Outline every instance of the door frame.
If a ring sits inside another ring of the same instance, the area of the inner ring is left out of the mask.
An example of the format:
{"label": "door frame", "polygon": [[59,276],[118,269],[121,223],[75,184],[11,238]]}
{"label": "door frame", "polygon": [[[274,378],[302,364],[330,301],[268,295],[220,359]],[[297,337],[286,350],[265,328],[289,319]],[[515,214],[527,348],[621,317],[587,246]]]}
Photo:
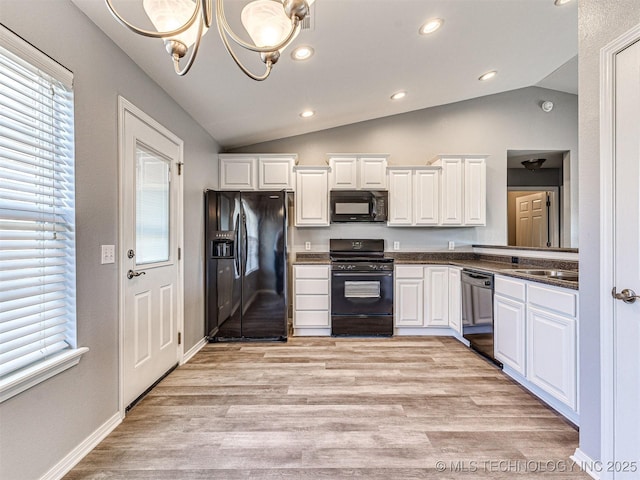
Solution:
{"label": "door frame", "polygon": [[[126,269],[124,264],[126,253],[124,234],[126,228],[123,201],[124,188],[125,160],[125,115],[129,113],[164,136],[179,147],[179,154],[178,163],[184,164],[184,144],[181,139],[123,97],[119,95],[118,100],[118,219],[119,223],[118,246],[118,340],[119,367],[118,392],[118,409],[122,419],[125,415],[124,392],[124,330],[125,308],[125,294],[126,282],[124,273]],[[184,240],[183,199],[183,175],[173,175],[172,180],[178,182],[178,194],[176,209],[177,228],[176,237],[177,245],[181,250],[182,255],[177,260],[177,269],[178,273],[177,284],[177,328],[180,335],[184,330],[184,271],[183,250]],[[176,353],[176,363],[181,363],[184,356],[184,338],[178,343],[178,349]]]}
{"label": "door frame", "polygon": [[[616,162],[615,139],[616,130],[615,117],[615,79],[616,55],[620,52],[640,40],[640,25],[637,25],[602,48],[600,53],[600,212],[601,231],[600,238],[600,316],[601,412],[601,462],[605,465],[614,460],[614,420],[615,348],[614,325],[615,313],[614,300],[608,288],[614,285],[615,273],[615,226],[616,222],[615,207],[615,170]],[[610,472],[602,471],[600,479],[614,478]]]}

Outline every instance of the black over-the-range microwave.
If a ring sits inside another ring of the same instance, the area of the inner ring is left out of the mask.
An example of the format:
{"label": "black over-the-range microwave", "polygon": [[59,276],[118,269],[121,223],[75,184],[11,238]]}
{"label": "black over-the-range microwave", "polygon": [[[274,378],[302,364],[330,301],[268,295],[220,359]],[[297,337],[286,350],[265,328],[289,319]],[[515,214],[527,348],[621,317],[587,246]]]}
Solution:
{"label": "black over-the-range microwave", "polygon": [[388,191],[350,190],[332,190],[330,193],[330,214],[332,223],[359,222],[387,222]]}

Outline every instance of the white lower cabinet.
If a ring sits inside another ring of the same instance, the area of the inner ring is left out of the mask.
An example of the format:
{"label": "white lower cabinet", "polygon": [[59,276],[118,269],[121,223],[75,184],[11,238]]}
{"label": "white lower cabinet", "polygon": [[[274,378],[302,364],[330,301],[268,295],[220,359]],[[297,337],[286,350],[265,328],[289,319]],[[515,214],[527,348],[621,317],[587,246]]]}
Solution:
{"label": "white lower cabinet", "polygon": [[457,267],[448,267],[448,288],[449,292],[448,299],[448,315],[449,325],[453,330],[459,334],[462,334],[461,309],[462,309],[461,300],[461,268]]}
{"label": "white lower cabinet", "polygon": [[424,267],[415,265],[400,265],[395,268],[394,321],[396,327],[422,327],[424,323]]}
{"label": "white lower cabinet", "polygon": [[518,373],[524,376],[526,375],[525,364],[525,327],[526,323],[525,304],[521,302],[496,294],[494,298],[494,354],[496,359],[508,366]]}
{"label": "white lower cabinet", "polygon": [[324,335],[330,335],[330,265],[293,265],[293,319],[294,335],[300,336],[309,335],[315,336]]}
{"label": "white lower cabinet", "polygon": [[494,318],[494,348],[496,359],[502,362],[506,372],[574,422],[578,424],[577,405],[578,378],[577,371],[578,342],[577,344],[578,295],[575,290],[551,286],[497,275],[495,279]]}
{"label": "white lower cabinet", "polygon": [[533,307],[529,307],[527,314],[527,353],[528,371],[527,378],[533,383],[549,393],[573,409],[576,409],[576,392],[577,386],[576,363],[576,322],[574,318],[563,316]]}
{"label": "white lower cabinet", "polygon": [[449,295],[448,285],[449,269],[447,266],[429,266],[425,268],[425,275],[426,279],[425,286],[425,306],[426,313],[425,322],[425,326],[434,327],[449,327],[448,311],[449,305],[448,299]]}
{"label": "white lower cabinet", "polygon": [[413,265],[397,265],[395,269],[394,326],[398,328],[410,327],[415,328],[423,328],[426,335],[429,330],[424,327],[443,327],[449,329],[449,310],[450,306],[449,287],[449,266]]}

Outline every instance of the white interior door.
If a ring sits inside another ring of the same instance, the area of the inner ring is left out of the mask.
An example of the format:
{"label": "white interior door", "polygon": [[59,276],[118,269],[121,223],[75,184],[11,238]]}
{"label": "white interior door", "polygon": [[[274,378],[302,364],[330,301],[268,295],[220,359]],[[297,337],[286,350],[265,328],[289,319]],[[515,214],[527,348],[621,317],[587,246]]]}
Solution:
{"label": "white interior door", "polygon": [[[613,275],[614,284],[618,292],[628,289],[640,294],[640,95],[640,43],[636,43],[616,55],[615,66],[615,124],[614,142],[615,150],[613,179],[614,183],[613,210],[614,214]],[[614,459],[621,462],[635,462],[636,470],[627,472],[614,472],[613,478],[638,478],[640,449],[640,300],[629,304],[619,299],[613,302],[613,433],[613,451]]]}
{"label": "white interior door", "polygon": [[182,142],[143,114],[125,107],[121,112],[121,186],[122,226],[120,255],[122,280],[122,374],[123,406],[129,405],[177,363],[179,359],[179,329],[181,325],[182,284],[179,263],[179,242],[181,238],[182,221],[180,216],[182,190],[178,171],[182,157]]}

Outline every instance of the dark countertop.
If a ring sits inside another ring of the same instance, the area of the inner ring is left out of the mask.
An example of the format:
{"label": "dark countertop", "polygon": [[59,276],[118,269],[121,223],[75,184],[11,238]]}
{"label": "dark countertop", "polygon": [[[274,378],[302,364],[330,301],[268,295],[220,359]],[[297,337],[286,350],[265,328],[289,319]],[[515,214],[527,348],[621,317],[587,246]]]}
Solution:
{"label": "dark countertop", "polygon": [[475,244],[471,246],[474,248],[499,249],[522,250],[550,252],[578,253],[579,252],[578,248],[563,248],[541,247],[532,247],[516,246],[494,245],[475,245]]}
{"label": "dark countertop", "polygon": [[[395,259],[395,265],[410,265],[414,264],[429,265],[449,265],[517,278],[549,285],[578,290],[579,282],[570,281],[532,275],[513,270],[534,269],[552,269],[578,271],[578,263],[571,261],[548,260],[520,257],[520,262],[515,264],[509,261],[511,257],[507,257],[487,255],[480,255],[467,252],[452,253],[448,252],[387,252],[387,255]],[[294,264],[320,264],[329,265],[330,261],[328,253],[308,253],[298,252]]]}

